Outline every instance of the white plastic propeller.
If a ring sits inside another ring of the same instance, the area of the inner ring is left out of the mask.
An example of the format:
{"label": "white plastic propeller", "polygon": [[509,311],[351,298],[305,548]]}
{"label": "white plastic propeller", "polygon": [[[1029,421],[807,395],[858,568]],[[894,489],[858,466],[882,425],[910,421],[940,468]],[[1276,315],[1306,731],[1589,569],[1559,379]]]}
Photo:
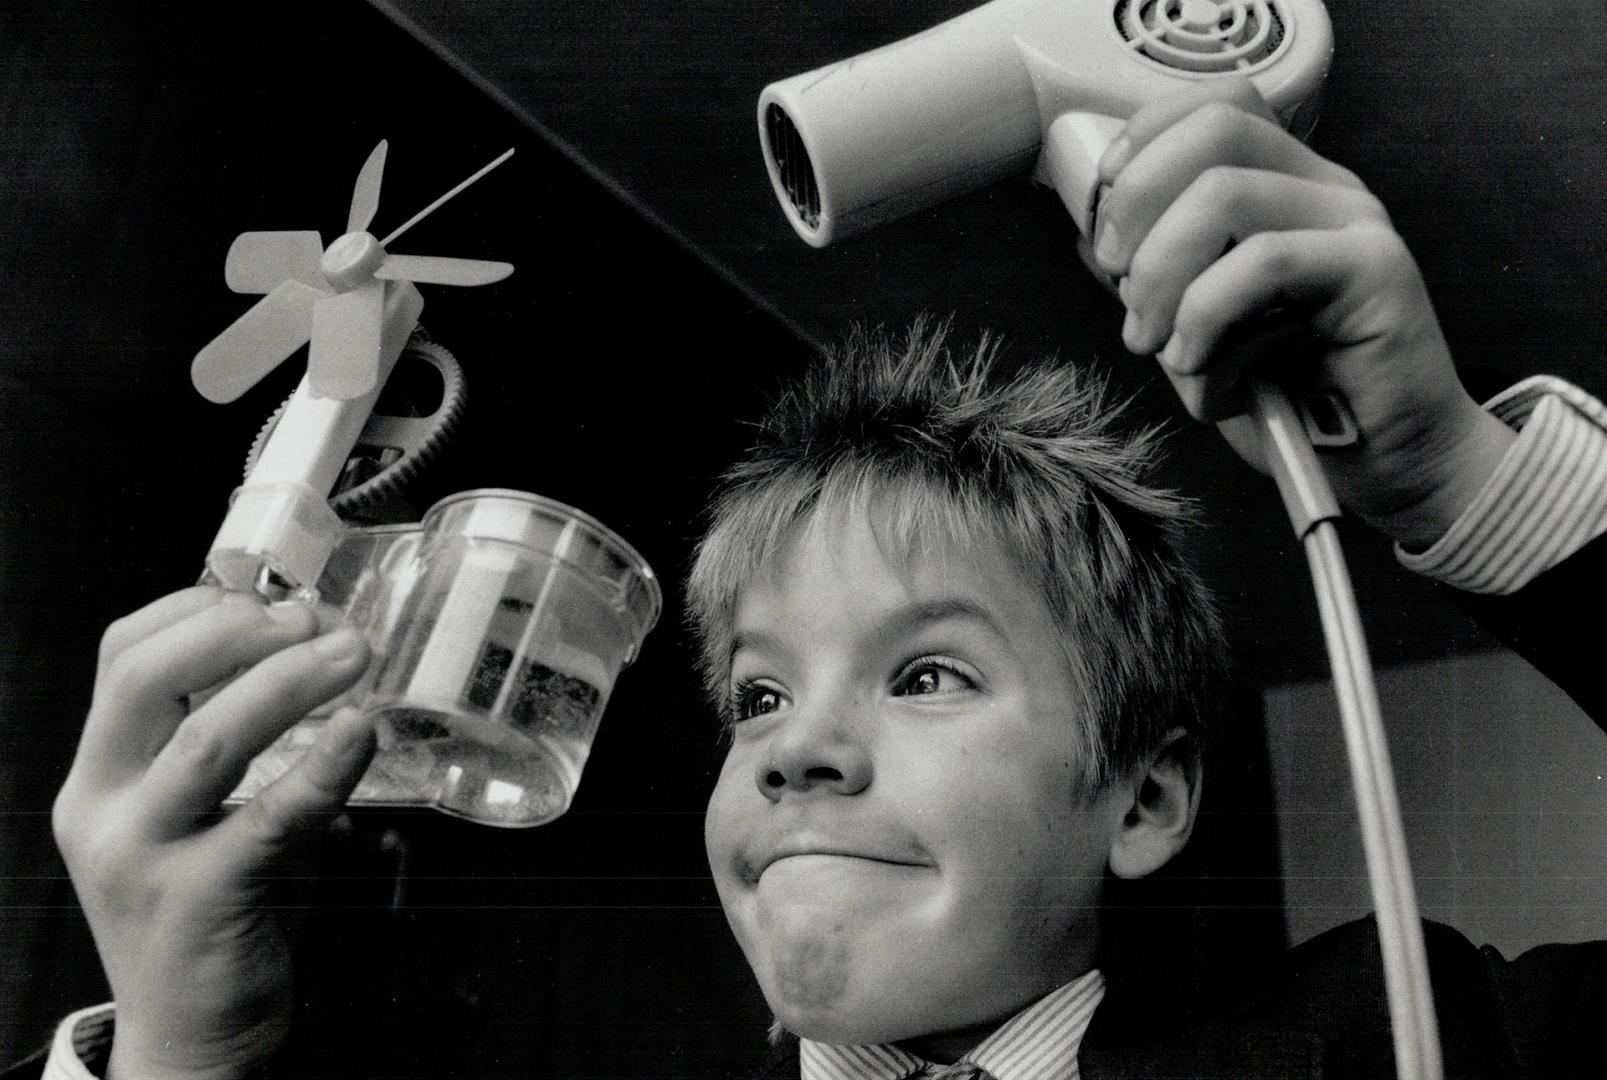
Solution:
{"label": "white plastic propeller", "polygon": [[[225,281],[236,293],[267,294],[197,354],[190,370],[195,388],[209,400],[221,403],[237,399],[310,339],[309,379],[317,395],[347,401],[371,392],[379,380],[387,294],[388,282],[474,286],[498,282],[513,273],[511,263],[430,256],[393,255],[367,230],[378,210],[387,146],[382,140],[369,155],[357,177],[347,221],[348,231],[325,248],[317,231],[259,231],[239,234],[226,256]],[[417,213],[385,239],[387,244],[512,155],[511,149]],[[402,328],[393,328],[392,339],[405,339]]]}
{"label": "white plastic propeller", "polygon": [[328,293],[293,280],[285,280],[262,300],[249,309],[198,353],[191,365],[192,382],[205,399],[218,403],[233,402],[310,339],[314,307]]}
{"label": "white plastic propeller", "polygon": [[388,144],[382,139],[372,152],[360,171],[354,187],[353,198],[346,227],[347,232],[365,232],[377,213],[381,183]]}
{"label": "white plastic propeller", "polygon": [[282,231],[278,232],[248,232],[240,234],[231,246],[226,258],[225,279],[231,291],[248,294],[267,294],[289,278],[313,287],[325,290],[329,288],[319,269],[324,247],[319,234],[312,231]]}
{"label": "white plastic propeller", "polygon": [[502,280],[510,275],[514,268],[511,263],[443,257],[388,254],[374,273],[374,277],[386,280],[405,280],[417,283],[474,286],[489,284]]}

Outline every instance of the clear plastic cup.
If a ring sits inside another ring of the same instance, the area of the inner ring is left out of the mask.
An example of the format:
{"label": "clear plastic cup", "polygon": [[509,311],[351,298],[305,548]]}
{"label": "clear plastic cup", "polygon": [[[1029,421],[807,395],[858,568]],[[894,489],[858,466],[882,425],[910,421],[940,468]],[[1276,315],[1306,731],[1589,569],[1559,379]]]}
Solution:
{"label": "clear plastic cup", "polygon": [[[322,601],[341,608],[347,619],[364,629],[376,653],[367,675],[342,701],[353,700],[375,717],[381,749],[352,799],[353,804],[425,805],[484,824],[517,827],[545,824],[568,810],[600,720],[618,673],[633,660],[661,611],[661,591],[651,568],[625,541],[593,518],[555,500],[508,490],[475,490],[454,496],[432,506],[419,525],[356,530],[341,541],[318,583]],[[315,716],[287,735],[275,749],[282,758],[310,744],[321,722]],[[260,760],[236,796],[246,797],[286,766]]]}

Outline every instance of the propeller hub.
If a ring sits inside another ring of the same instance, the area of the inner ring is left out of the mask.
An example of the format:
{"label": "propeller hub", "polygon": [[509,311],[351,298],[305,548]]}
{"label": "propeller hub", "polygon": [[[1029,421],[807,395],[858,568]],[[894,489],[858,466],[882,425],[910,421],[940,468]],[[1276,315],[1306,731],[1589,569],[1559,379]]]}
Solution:
{"label": "propeller hub", "polygon": [[374,235],[363,231],[345,233],[328,246],[321,259],[320,270],[329,282],[340,291],[348,291],[371,279],[374,272],[384,260],[386,253]]}

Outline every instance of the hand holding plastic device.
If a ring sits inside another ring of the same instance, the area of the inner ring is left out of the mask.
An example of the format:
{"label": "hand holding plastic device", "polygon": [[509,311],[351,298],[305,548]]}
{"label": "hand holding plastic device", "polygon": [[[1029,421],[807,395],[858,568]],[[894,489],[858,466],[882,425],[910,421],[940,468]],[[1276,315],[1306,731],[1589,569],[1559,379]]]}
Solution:
{"label": "hand holding plastic device", "polygon": [[513,155],[511,148],[380,241],[367,231],[378,210],[387,143],[376,145],[358,175],[344,233],[325,249],[317,231],[243,232],[226,255],[225,280],[235,292],[267,294],[197,354],[191,368],[193,385],[207,400],[222,403],[237,399],[303,345],[309,345],[308,370],[242,488],[237,491],[206,561],[209,573],[229,589],[257,591],[274,600],[313,587],[339,535],[340,521],[326,503],[329,493],[423,309],[423,298],[412,282],[479,286],[505,279],[514,268],[503,262],[389,254],[385,247],[442,204]]}
{"label": "hand holding plastic device", "polygon": [[[997,0],[899,42],[768,85],[758,97],[758,127],[767,170],[787,219],[813,247],[1025,172],[1056,190],[1080,231],[1091,239],[1100,195],[1099,160],[1133,112],[1194,82],[1224,76],[1248,77],[1284,126],[1303,138],[1315,123],[1332,49],[1332,29],[1321,0]],[[1311,560],[1349,750],[1381,933],[1399,1076],[1435,1080],[1442,1070],[1421,931],[1371,672],[1332,523],[1340,512],[1310,445],[1313,434],[1329,445],[1355,439],[1353,428],[1334,439],[1270,382],[1251,385],[1251,405],[1285,506]]]}
{"label": "hand holding plastic device", "polygon": [[[344,234],[325,249],[317,232],[248,232],[237,237],[228,254],[225,279],[236,292],[267,294],[196,356],[191,376],[201,394],[216,403],[233,400],[309,341],[308,372],[273,425],[206,558],[207,576],[231,590],[257,593],[270,600],[320,600],[366,633],[375,659],[349,697],[375,719],[381,748],[351,802],[427,806],[487,824],[528,827],[560,816],[570,804],[614,679],[635,655],[660,612],[660,591],[650,567],[623,539],[579,510],[529,493],[499,490],[468,491],[437,503],[417,525],[347,528],[328,500],[418,320],[424,302],[414,282],[465,286],[495,283],[513,272],[509,263],[393,254],[385,250],[397,237],[514,154],[508,150],[379,241],[367,230],[377,211],[387,144],[379,143],[358,175]],[[246,799],[279,776],[311,745],[323,720],[315,713],[255,760],[231,801]]]}

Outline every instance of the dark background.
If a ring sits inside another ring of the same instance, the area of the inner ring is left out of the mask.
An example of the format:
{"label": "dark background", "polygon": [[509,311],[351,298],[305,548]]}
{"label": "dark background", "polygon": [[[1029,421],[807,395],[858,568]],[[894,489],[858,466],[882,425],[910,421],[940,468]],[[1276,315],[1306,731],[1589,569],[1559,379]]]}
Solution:
{"label": "dark background", "polygon": [[[1227,601],[1235,644],[1258,682],[1296,690],[1323,674],[1306,573],[1265,486],[1176,410],[1143,364],[1119,350],[1115,304],[1081,271],[1057,200],[1014,181],[819,253],[797,241],[772,203],[753,132],[753,99],[764,82],[914,31],[969,5],[951,0],[916,3],[326,3],[292,2],[245,10],[178,2],[135,14],[121,5],[11,2],[0,17],[0,823],[0,1060],[28,1050],[66,1009],[104,998],[87,933],[48,835],[48,804],[71,759],[101,627],[119,615],[194,578],[256,427],[294,384],[293,364],[229,407],[206,404],[188,385],[189,358],[246,305],[221,282],[226,246],[243,228],[340,230],[357,167],[380,137],[391,147],[377,229],[384,232],[510,144],[518,156],[397,245],[409,252],[510,259],[519,269],[507,282],[475,291],[426,288],[425,326],[466,365],[471,422],[416,498],[487,485],[533,490],[582,507],[630,538],[670,585],[662,623],[617,689],[574,810],[559,824],[515,835],[463,826],[435,815],[360,815],[310,933],[307,1000],[325,1015],[370,1010],[388,1017],[349,1039],[370,1074],[642,1076],[646,1049],[666,1075],[750,1057],[766,1022],[704,876],[699,817],[719,757],[714,724],[699,701],[677,593],[704,496],[771,386],[854,319],[898,325],[919,311],[952,312],[963,335],[989,326],[1024,353],[1049,350],[1099,365],[1179,434],[1167,474],[1204,504],[1197,555]],[[1597,3],[1334,2],[1337,51],[1315,147],[1355,169],[1384,199],[1420,260],[1467,381],[1477,394],[1543,369],[1602,393],[1602,282],[1607,263],[1607,12]],[[1375,655],[1393,670],[1420,674],[1417,693],[1491,646],[1428,587],[1396,569],[1384,543],[1352,529],[1346,537]],[[1262,874],[1277,867],[1260,834],[1253,850]],[[1600,877],[1576,886],[1599,902]]]}

